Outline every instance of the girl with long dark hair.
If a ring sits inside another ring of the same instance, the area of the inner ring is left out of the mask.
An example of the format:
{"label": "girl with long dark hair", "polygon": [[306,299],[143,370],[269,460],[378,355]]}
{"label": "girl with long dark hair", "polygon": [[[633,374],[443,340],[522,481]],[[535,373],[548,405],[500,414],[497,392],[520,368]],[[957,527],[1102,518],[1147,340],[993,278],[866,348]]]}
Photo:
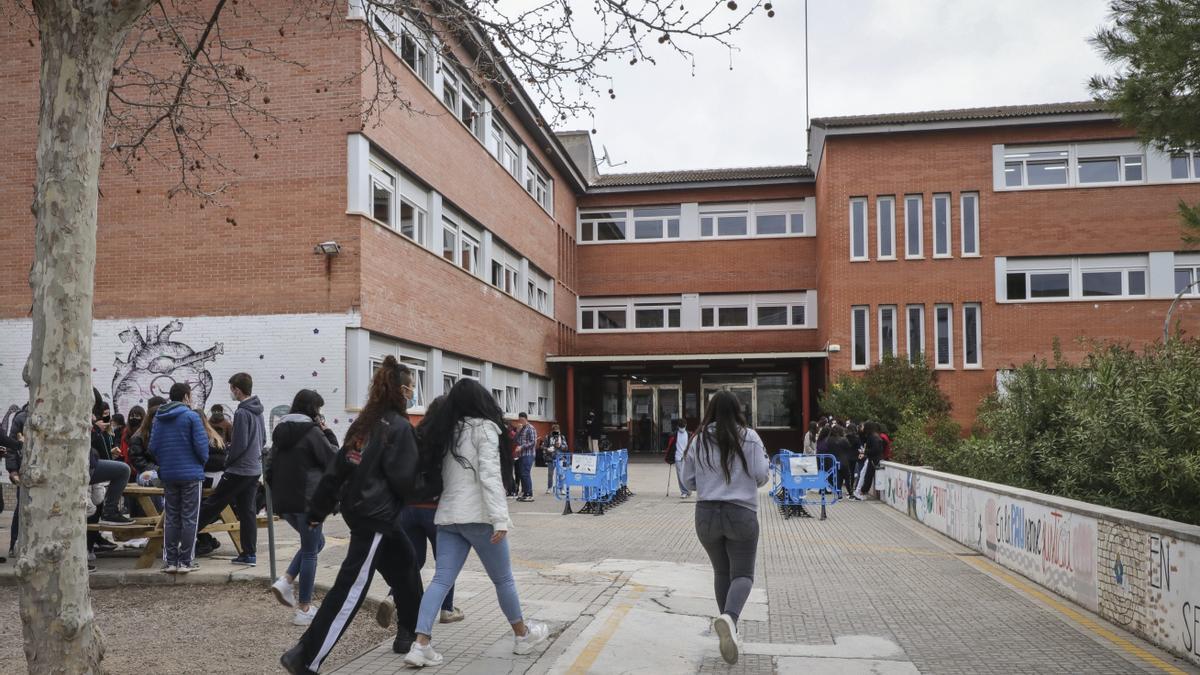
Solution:
{"label": "girl with long dark hair", "polygon": [[758,434],[747,426],[739,400],[730,391],[719,391],[709,402],[701,425],[683,458],[681,481],[686,489],[697,491],[695,525],[698,538],[708,555],[713,568],[715,593],[719,614],[712,626],[719,637],[721,654],[727,663],[734,664],[738,659],[737,621],[747,600],[753,584],[759,526],[757,517],[758,489],[767,483],[769,464],[764,446]]}
{"label": "girl with long dark hair", "polygon": [[322,476],[337,454],[337,438],[325,425],[319,411],[325,402],[318,392],[304,388],[295,395],[288,414],[281,418],[272,433],[271,460],[265,476],[271,492],[274,511],[300,535],[300,547],[284,573],[272,586],[272,591],[279,603],[296,610],[293,619],[294,625],[309,625],[316,614],[312,601],[319,554],[325,543],[321,525],[310,527],[306,516],[313,496]]}
{"label": "girl with long dark hair", "polygon": [[524,621],[512,571],[506,534],[511,526],[502,476],[503,457],[511,455],[511,441],[506,433],[503,414],[490,394],[476,380],[464,379],[456,383],[437,410],[422,421],[422,447],[429,454],[424,460],[429,470],[440,470],[443,487],[435,517],[437,540],[436,572],[422,599],[417,622],[417,637],[404,661],[413,667],[439,665],[443,660],[430,643],[433,624],[470,551],[475,550],[495,587],[499,603],[515,635],[513,652],[519,655],[528,654],[549,635],[545,624]]}
{"label": "girl with long dark hair", "polygon": [[417,472],[418,454],[415,433],[407,418],[407,403],[413,393],[413,373],[391,356],[387,356],[373,377],[367,402],[349,429],[344,444],[320,480],[308,504],[307,527],[318,527],[338,503],[350,533],[348,550],[335,581],[298,644],[283,655],[279,661],[289,673],[316,673],[359,609],[377,568],[391,587],[397,610],[398,634],[392,649],[402,645],[407,652],[416,620],[416,610],[421,598],[420,579],[413,566],[413,551],[400,528],[399,514],[406,498],[413,489]]}

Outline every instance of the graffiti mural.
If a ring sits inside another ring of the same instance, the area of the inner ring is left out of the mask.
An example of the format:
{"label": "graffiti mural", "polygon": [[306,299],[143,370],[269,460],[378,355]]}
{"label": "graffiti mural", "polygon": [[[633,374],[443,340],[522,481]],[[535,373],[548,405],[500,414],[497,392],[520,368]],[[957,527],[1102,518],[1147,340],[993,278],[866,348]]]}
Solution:
{"label": "graffiti mural", "polygon": [[1200,663],[1200,545],[1151,532],[1143,542],[1148,568],[1147,591],[1149,627],[1147,631],[1155,641],[1185,655],[1194,663]]}
{"label": "graffiti mural", "polygon": [[1099,606],[1101,614],[1118,625],[1134,630],[1145,630],[1144,606],[1146,585],[1146,568],[1138,562],[1143,548],[1144,535],[1133,528],[1101,520],[1098,541]]}
{"label": "graffiti mural", "polygon": [[118,337],[122,343],[131,344],[125,360],[115,358],[112,385],[113,412],[126,412],[135,405],[142,405],[154,395],[166,398],[172,385],[181,381],[192,386],[193,405],[204,407],[213,388],[213,376],[206,367],[225,351],[221,341],[200,352],[186,344],[171,337],[183,329],[183,322],[174,319],[160,330],[157,326],[146,326],[145,335],[135,326],[120,332]]}

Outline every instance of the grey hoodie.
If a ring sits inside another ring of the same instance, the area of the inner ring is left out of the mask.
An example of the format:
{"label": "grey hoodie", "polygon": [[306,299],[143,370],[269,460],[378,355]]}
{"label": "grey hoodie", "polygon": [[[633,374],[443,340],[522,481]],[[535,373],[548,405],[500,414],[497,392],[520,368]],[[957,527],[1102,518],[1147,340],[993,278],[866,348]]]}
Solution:
{"label": "grey hoodie", "polygon": [[720,455],[714,439],[704,440],[716,430],[710,425],[708,434],[698,432],[683,456],[679,482],[687,489],[697,491],[699,501],[721,501],[736,504],[757,512],[758,498],[758,488],[766,484],[769,477],[769,461],[763,444],[758,434],[752,429],[743,429],[742,453],[746,460],[747,471],[743,469],[741,460],[735,456],[732,463],[731,480],[727,482],[723,471],[720,466]]}
{"label": "grey hoodie", "polygon": [[251,396],[240,403],[234,415],[232,438],[227,450],[226,466],[225,471],[231,474],[245,476],[259,476],[262,472],[262,455],[265,444],[265,422],[263,416],[264,407],[257,396]]}

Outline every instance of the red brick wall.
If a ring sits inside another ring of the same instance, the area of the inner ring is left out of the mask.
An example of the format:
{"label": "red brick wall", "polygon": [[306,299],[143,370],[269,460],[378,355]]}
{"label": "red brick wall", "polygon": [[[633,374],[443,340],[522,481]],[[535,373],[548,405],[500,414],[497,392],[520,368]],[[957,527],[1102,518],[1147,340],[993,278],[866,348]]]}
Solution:
{"label": "red brick wall", "polygon": [[[905,304],[925,304],[926,353],[933,349],[933,303],[954,303],[953,349],[955,370],[943,371],[939,380],[953,401],[955,418],[970,424],[980,400],[993,390],[996,370],[1049,354],[1054,337],[1061,339],[1067,357],[1075,359],[1084,353],[1076,338],[1141,342],[1159,336],[1168,300],[1007,304],[995,304],[994,258],[1000,256],[1097,254],[1183,249],[1175,203],[1181,198],[1200,200],[1200,184],[993,192],[991,145],[1124,138],[1133,134],[1112,123],[1084,124],[828,138],[818,181],[820,332],[824,341],[841,345],[841,352],[829,356],[834,373],[851,369],[851,305],[870,305],[872,361],[877,355],[877,307],[882,304],[898,305],[897,337],[900,353],[905,351]],[[874,200],[879,195],[896,195],[896,261],[875,261]],[[924,260],[903,260],[903,195],[924,194]],[[982,302],[982,371],[962,370],[962,303]],[[979,191],[981,258],[960,258],[959,193]],[[849,199],[858,195],[869,198],[870,262],[849,262]],[[932,259],[932,194],[951,192],[952,259]],[[1200,330],[1200,313],[1191,311],[1184,328]]]}
{"label": "red brick wall", "polygon": [[585,355],[624,354],[668,354],[680,353],[693,354],[815,351],[820,348],[818,331],[805,329],[773,330],[755,330],[736,331],[700,331],[581,333],[577,339],[577,353]]}

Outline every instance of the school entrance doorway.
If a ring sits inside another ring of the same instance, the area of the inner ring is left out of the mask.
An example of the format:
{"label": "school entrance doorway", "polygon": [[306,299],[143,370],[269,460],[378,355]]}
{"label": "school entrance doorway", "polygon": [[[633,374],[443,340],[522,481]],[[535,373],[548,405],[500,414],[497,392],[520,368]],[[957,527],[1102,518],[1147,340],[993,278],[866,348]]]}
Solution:
{"label": "school entrance doorway", "polygon": [[652,384],[630,380],[628,387],[628,399],[630,446],[630,451],[637,453],[656,453],[664,451],[671,429],[672,420],[680,418],[682,413],[682,385],[680,381],[668,383]]}

